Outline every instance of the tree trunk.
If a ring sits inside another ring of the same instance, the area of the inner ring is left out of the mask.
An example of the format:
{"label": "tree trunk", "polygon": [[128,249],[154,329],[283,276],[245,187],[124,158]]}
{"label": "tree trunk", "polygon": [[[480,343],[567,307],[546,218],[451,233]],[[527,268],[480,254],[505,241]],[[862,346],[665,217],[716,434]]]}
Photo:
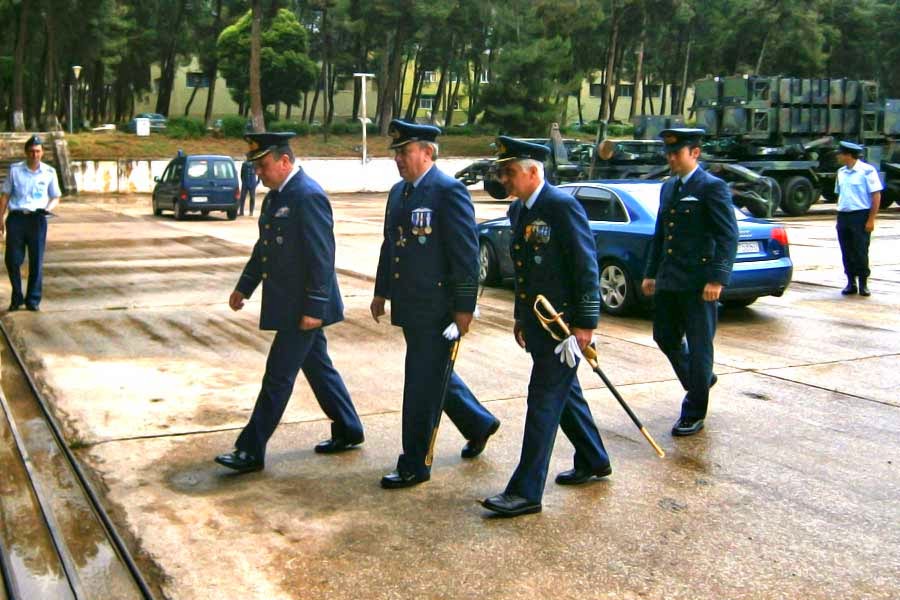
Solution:
{"label": "tree trunk", "polygon": [[617,68],[616,58],[618,53],[618,40],[620,25],[620,19],[615,0],[611,4],[610,10],[611,12],[610,17],[612,24],[607,52],[608,52],[606,68],[604,77],[606,81],[603,92],[603,96],[600,109],[600,119],[608,122],[614,111],[612,104],[614,91],[618,96],[616,81],[613,75]]}
{"label": "tree trunk", "polygon": [[418,104],[424,78],[424,65],[416,63],[416,67],[414,73],[414,79],[409,100],[404,117],[408,121],[414,120],[416,112],[416,108]]}
{"label": "tree trunk", "polygon": [[643,90],[644,80],[643,65],[645,48],[647,36],[647,12],[642,2],[641,5],[641,30],[640,39],[636,56],[632,99],[629,112],[629,119],[633,118],[639,110],[643,113],[643,96],[644,98]]}
{"label": "tree trunk", "polygon": [[312,124],[315,118],[315,115],[318,103],[319,96],[321,91],[324,86],[324,82],[326,75],[327,64],[323,62],[316,88],[310,108],[309,113],[309,123]]}
{"label": "tree trunk", "polygon": [[189,115],[190,109],[199,88],[194,87],[188,101],[185,106],[184,113],[185,118]]}
{"label": "tree trunk", "polygon": [[387,131],[391,120],[395,113],[396,101],[395,97],[401,73],[402,61],[401,50],[403,41],[400,29],[393,34],[393,41],[389,45],[389,55],[387,67],[387,79],[385,86],[384,94],[379,109],[379,122],[381,135],[387,135]]}
{"label": "tree trunk", "polygon": [[762,65],[766,51],[770,32],[772,28],[767,28],[761,47],[756,64],[754,74],[758,75],[761,73]]}
{"label": "tree trunk", "polygon": [[30,0],[22,0],[19,10],[19,28],[14,51],[13,76],[13,130],[19,132],[25,131],[25,122],[24,109],[25,105],[24,94],[25,51],[27,40],[27,28],[28,11],[30,4]]}
{"label": "tree trunk", "polygon": [[457,101],[461,83],[461,77],[457,73],[457,78],[451,95],[447,103],[445,114],[444,125],[445,128],[449,128],[452,124],[455,110],[454,105]]}
{"label": "tree trunk", "polygon": [[480,90],[481,68],[481,54],[480,53],[472,57],[472,76],[466,68],[466,74],[469,93],[469,103],[467,117],[468,125],[474,124],[477,114],[477,110],[478,98]]}
{"label": "tree trunk", "polygon": [[449,61],[445,61],[441,66],[441,73],[436,93],[432,103],[432,109],[429,118],[429,123],[433,125],[435,122],[435,115],[441,110],[441,102],[446,83],[447,75],[446,71],[449,66]]}
{"label": "tree trunk", "polygon": [[265,132],[265,126],[261,94],[260,67],[261,41],[261,19],[262,13],[261,0],[252,0],[251,40],[249,74],[249,85],[251,120],[254,133]]}
{"label": "tree trunk", "polygon": [[[178,39],[177,32],[170,32],[171,38],[162,61],[160,79],[159,92],[157,97],[156,112],[168,116],[170,108],[171,98],[174,81],[177,58],[177,43]],[[186,0],[180,0],[177,5],[176,16],[173,23],[176,28],[182,23],[185,8]]]}
{"label": "tree trunk", "polygon": [[[204,113],[204,122],[208,128],[212,123],[212,114],[214,103],[218,60],[216,55],[209,64],[209,69],[207,75],[208,84],[206,102]],[[216,15],[213,26],[212,33],[214,37],[214,41],[217,40],[222,30],[222,0],[217,0],[216,5]]]}
{"label": "tree trunk", "polygon": [[684,115],[688,76],[690,63],[693,38],[692,28],[689,32],[689,35],[686,50],[681,82],[681,87],[679,91],[678,106],[678,114],[683,116]]}

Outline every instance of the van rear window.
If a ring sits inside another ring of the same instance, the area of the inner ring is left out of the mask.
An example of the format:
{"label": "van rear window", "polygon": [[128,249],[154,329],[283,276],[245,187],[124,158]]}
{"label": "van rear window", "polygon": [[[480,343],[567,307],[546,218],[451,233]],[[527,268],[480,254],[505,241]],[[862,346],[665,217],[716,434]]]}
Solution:
{"label": "van rear window", "polygon": [[235,178],[235,172],[233,162],[224,160],[211,160],[202,159],[198,160],[191,160],[188,165],[187,176],[192,179],[211,179],[230,180]]}

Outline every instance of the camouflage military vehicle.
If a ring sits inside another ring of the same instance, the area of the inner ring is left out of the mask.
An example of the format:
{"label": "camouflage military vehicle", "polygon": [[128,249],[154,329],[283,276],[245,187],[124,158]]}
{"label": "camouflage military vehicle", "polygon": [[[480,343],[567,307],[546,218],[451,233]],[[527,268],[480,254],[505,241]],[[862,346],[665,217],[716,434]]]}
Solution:
{"label": "camouflage military vehicle", "polygon": [[853,140],[866,146],[866,161],[880,168],[886,187],[881,207],[888,206],[900,197],[900,147],[900,100],[881,100],[876,82],[848,79],[824,79],[751,76],[741,76],[708,78],[696,82],[694,108],[698,125],[709,133],[703,153],[715,160],[733,161],[775,181],[781,209],[789,215],[802,215],[822,196],[833,201],[835,176],[838,165],[835,154],[838,140]]}

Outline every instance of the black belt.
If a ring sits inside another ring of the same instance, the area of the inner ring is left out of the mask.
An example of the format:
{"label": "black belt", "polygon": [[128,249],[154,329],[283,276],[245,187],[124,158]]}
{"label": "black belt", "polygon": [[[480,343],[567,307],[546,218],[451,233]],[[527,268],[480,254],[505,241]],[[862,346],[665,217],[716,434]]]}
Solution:
{"label": "black belt", "polygon": [[17,209],[15,210],[10,210],[9,212],[12,216],[13,214],[18,215],[26,215],[24,216],[33,215],[45,215],[49,213],[44,209],[31,210],[27,209]]}

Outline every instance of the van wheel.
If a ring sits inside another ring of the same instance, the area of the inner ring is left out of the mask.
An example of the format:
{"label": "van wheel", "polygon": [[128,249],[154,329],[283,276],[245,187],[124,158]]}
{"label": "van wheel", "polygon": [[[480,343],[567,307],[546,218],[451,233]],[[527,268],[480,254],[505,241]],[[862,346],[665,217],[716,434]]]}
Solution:
{"label": "van wheel", "polygon": [[182,204],[178,201],[175,201],[173,208],[173,215],[175,220],[181,220],[185,217],[185,212]]}
{"label": "van wheel", "polygon": [[201,209],[201,215],[204,216],[208,216],[210,212],[208,209]]}
{"label": "van wheel", "polygon": [[227,216],[228,220],[235,220],[237,216],[237,209],[231,209],[226,211]]}
{"label": "van wheel", "polygon": [[499,276],[499,267],[494,250],[491,243],[486,240],[481,240],[479,246],[479,283],[482,285],[491,285],[497,283]]}

